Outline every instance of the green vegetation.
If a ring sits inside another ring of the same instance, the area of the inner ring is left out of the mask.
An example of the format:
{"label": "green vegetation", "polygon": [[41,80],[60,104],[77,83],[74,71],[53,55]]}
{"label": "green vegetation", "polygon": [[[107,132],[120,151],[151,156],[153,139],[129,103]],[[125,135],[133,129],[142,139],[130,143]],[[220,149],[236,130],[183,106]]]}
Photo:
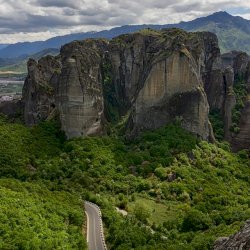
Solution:
{"label": "green vegetation", "polygon": [[16,72],[16,74],[27,74],[27,60],[25,60],[21,62],[20,63],[11,65],[5,66],[0,67],[0,72]]}
{"label": "green vegetation", "polygon": [[26,182],[22,182],[11,179],[0,179],[0,196],[1,200],[0,205],[0,249],[46,249],[50,250],[55,249],[87,249],[81,233],[81,228],[83,221],[82,201],[75,195],[65,192],[53,191],[49,191],[45,184],[34,184]]}
{"label": "green vegetation", "polygon": [[[131,142],[117,136],[91,137],[74,139],[66,141],[55,122],[48,121],[30,129],[18,124],[11,124],[1,118],[0,131],[0,171],[2,179],[0,179],[0,240],[0,249],[8,249],[10,245],[15,249],[63,249],[62,245],[67,249],[84,249],[85,245],[81,232],[81,228],[84,221],[82,203],[84,199],[94,202],[101,207],[105,228],[106,240],[110,249],[210,249],[216,238],[234,233],[250,215],[249,183],[250,169],[249,157],[245,151],[236,154],[230,153],[228,144],[222,143],[215,145],[196,139],[177,124],[169,125],[154,132],[146,132]],[[116,211],[116,207],[127,211],[128,215],[124,216]]]}
{"label": "green vegetation", "polygon": [[234,27],[234,24],[227,24],[223,23],[219,24],[214,22],[210,22],[197,28],[195,28],[187,29],[194,32],[199,31],[208,31],[216,34],[218,38],[219,45],[222,53],[228,52],[234,50],[239,50],[244,51],[250,54],[249,38],[250,40],[249,31],[244,30],[244,24],[241,28],[239,27]]}
{"label": "green vegetation", "polygon": [[232,132],[237,134],[240,131],[239,124],[241,116],[241,111],[244,107],[244,100],[247,96],[247,88],[246,83],[243,76],[240,76],[236,77],[234,85],[234,91],[236,98],[236,104],[233,109],[232,112],[232,121],[233,123],[231,128],[230,129]]}
{"label": "green vegetation", "polygon": [[142,29],[137,32],[138,33],[140,34],[150,36],[148,35],[155,36],[160,36],[162,35],[161,32],[158,31],[150,28],[145,28],[147,29]]}
{"label": "green vegetation", "polygon": [[209,115],[209,119],[212,125],[214,132],[215,137],[218,141],[222,141],[224,138],[224,127],[223,118],[221,112],[218,110],[212,110]]}

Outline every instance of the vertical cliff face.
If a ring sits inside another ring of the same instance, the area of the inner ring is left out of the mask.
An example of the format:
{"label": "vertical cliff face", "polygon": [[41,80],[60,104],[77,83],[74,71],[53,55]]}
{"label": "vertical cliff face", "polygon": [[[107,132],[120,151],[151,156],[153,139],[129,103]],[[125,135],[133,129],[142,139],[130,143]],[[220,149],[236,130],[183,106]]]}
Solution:
{"label": "vertical cliff face", "polygon": [[206,64],[207,52],[204,47],[205,42],[201,34],[187,33],[177,29],[172,29],[159,32],[150,30],[142,31],[132,35],[125,35],[115,39],[110,42],[110,58],[112,65],[113,84],[115,87],[115,91],[114,95],[120,104],[120,115],[125,114],[128,110],[131,111],[130,122],[130,127],[133,133],[137,133],[141,130],[146,129],[155,129],[175,120],[179,120],[184,128],[200,136],[205,139],[212,138],[212,133],[208,118],[209,109],[207,99],[203,87],[202,77],[201,73]]}
{"label": "vertical cliff face", "polygon": [[241,64],[238,64],[239,69],[238,72],[236,67],[237,76],[242,76],[244,80],[245,84],[245,89],[246,93],[242,99],[243,103],[243,107],[240,111],[240,119],[238,123],[238,127],[239,129],[238,133],[233,134],[231,140],[233,149],[236,151],[243,149],[247,149],[250,150],[250,83],[250,62],[249,57],[243,57],[246,59],[241,61]]}
{"label": "vertical cliff face", "polygon": [[[237,51],[233,51],[233,52],[222,55],[223,63],[225,66],[230,67],[232,72],[230,77],[231,79],[233,74],[232,84],[230,83],[227,88],[228,92],[226,96],[224,108],[225,112],[225,138],[231,142],[233,150],[237,151],[243,149],[250,149],[250,89],[249,85],[250,79],[250,57],[245,53]],[[235,117],[240,117],[236,120]]]}
{"label": "vertical cliff face", "polygon": [[230,130],[232,126],[233,123],[232,118],[232,111],[236,104],[236,99],[235,94],[233,89],[234,79],[234,72],[233,68],[229,67],[227,67],[224,72],[225,95],[224,103],[221,110],[223,113],[224,123],[225,139],[229,141],[231,140],[231,134]]}
{"label": "vertical cliff face", "polygon": [[[101,40],[88,40],[80,42],[74,42],[64,46],[61,50],[60,57],[43,59],[39,62],[30,61],[28,66],[29,72],[24,89],[25,114],[26,122],[31,125],[47,118],[54,106],[59,112],[62,127],[68,138],[103,133],[103,124],[110,113],[110,109],[116,109],[119,117],[131,112],[129,122],[132,133],[137,133],[144,129],[154,129],[176,120],[180,121],[183,127],[205,139],[212,138],[212,130],[208,118],[209,107],[202,80],[202,72],[205,68],[208,75],[213,67],[206,64],[214,65],[209,58],[213,43],[208,46],[206,40],[209,35],[203,36],[201,34],[189,33],[176,29],[160,31],[147,30],[137,33],[118,37],[109,42]],[[46,86],[47,92],[41,91],[41,86]]]}
{"label": "vertical cliff face", "polygon": [[[124,115],[131,107],[137,94],[139,89],[142,87],[149,70],[151,66],[151,63],[149,54],[151,49],[150,48],[154,43],[157,39],[160,34],[156,32],[152,34],[144,35],[139,33],[131,35],[123,35],[118,38],[111,41],[109,47],[109,52],[108,50],[112,72],[112,83],[115,87],[115,94],[119,108],[119,112]],[[155,51],[159,49],[155,47]]]}
{"label": "vertical cliff face", "polygon": [[140,91],[137,99],[133,107],[134,111],[132,117],[134,125],[136,130],[147,129],[153,129],[158,128],[174,120],[179,120],[184,128],[200,136],[205,139],[208,139],[210,135],[208,115],[209,110],[207,100],[203,90],[198,66],[187,49],[182,49],[182,51],[176,51],[170,56],[155,63],[150,71],[143,87]]}
{"label": "vertical cliff face", "polygon": [[69,138],[102,133],[102,128],[104,107],[103,96],[102,83],[101,64],[103,52],[107,46],[107,42],[102,40],[98,41],[88,40],[83,43],[79,42],[74,42],[65,46],[61,49],[62,61],[62,68],[56,92],[56,101],[60,116],[62,127],[66,134]]}
{"label": "vertical cliff face", "polygon": [[225,94],[225,83],[223,79],[223,70],[221,56],[216,35],[209,32],[201,32],[200,35],[202,39],[204,48],[203,53],[203,59],[204,63],[202,69],[202,75],[204,84],[204,88],[206,93],[209,104],[211,110],[222,110],[224,102]]}
{"label": "vertical cliff face", "polygon": [[48,56],[41,59],[37,62],[34,60],[29,60],[27,65],[28,69],[28,75],[25,81],[23,89],[24,114],[26,124],[31,125],[37,124],[37,123],[46,119],[53,111],[55,107],[56,86],[57,86],[61,65],[59,57]]}

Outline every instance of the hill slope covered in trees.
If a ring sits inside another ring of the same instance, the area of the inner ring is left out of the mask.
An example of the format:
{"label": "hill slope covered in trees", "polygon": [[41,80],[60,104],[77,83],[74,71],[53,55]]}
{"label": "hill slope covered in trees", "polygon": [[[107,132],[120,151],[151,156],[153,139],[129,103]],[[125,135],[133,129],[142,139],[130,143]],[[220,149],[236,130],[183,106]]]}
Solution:
{"label": "hill slope covered in trees", "polygon": [[[81,231],[84,220],[82,202],[85,198],[96,203],[102,208],[107,244],[112,249],[210,249],[215,239],[221,236],[226,236],[237,231],[245,220],[250,218],[249,182],[250,170],[250,162],[246,151],[242,151],[237,154],[231,153],[227,143],[211,144],[197,139],[176,124],[169,125],[154,132],[147,132],[131,142],[113,132],[109,136],[80,138],[66,141],[55,122],[47,121],[30,129],[18,124],[12,124],[1,117],[0,136],[0,174],[0,200],[1,248],[5,250],[9,247],[29,249],[61,249],[62,244],[70,249],[82,249],[86,246]],[[123,216],[116,211],[116,207],[127,211],[129,215]]]}

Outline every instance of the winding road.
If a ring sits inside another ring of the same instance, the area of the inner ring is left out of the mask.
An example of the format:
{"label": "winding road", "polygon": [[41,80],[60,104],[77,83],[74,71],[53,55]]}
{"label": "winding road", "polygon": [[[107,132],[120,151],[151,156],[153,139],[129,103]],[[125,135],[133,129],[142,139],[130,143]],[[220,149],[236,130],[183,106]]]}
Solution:
{"label": "winding road", "polygon": [[103,228],[102,223],[101,214],[100,210],[98,206],[90,202],[85,201],[85,210],[87,217],[87,238],[88,246],[89,250],[107,250],[106,246],[103,233]]}

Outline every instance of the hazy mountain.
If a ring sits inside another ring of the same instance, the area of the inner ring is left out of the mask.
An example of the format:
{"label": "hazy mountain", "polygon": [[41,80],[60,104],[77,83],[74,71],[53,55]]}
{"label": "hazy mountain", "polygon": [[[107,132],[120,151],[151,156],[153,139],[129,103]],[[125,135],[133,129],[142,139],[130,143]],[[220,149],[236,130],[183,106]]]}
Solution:
{"label": "hazy mountain", "polygon": [[240,50],[248,52],[250,55],[250,20],[247,20],[241,17],[236,16],[232,16],[226,12],[218,12],[209,16],[196,19],[192,21],[188,22],[182,22],[177,25],[172,25],[189,31],[209,31],[214,33],[218,36],[219,42],[222,52],[233,50]]}
{"label": "hazy mountain", "polygon": [[17,72],[22,75],[27,73],[27,62],[28,58],[32,58],[36,60],[38,60],[43,57],[47,55],[56,55],[60,52],[59,51],[58,49],[46,49],[34,54],[27,57],[23,57],[7,59],[1,59],[0,57],[0,72]]}
{"label": "hazy mountain", "polygon": [[128,25],[114,28],[110,30],[106,30],[98,32],[90,32],[73,34],[52,38],[46,41],[30,42],[19,43],[7,46],[1,49],[1,44],[0,47],[0,58],[11,58],[30,55],[48,48],[55,48],[59,49],[61,46],[74,40],[79,40],[89,38],[105,38],[110,39],[122,34],[134,32],[144,28],[163,29],[161,28],[178,27],[190,31],[210,31],[217,34],[222,51],[223,52],[231,50],[243,50],[250,53],[250,21],[240,17],[232,16],[226,12],[218,12],[206,17],[198,18],[192,21],[175,24],[157,25]]}

